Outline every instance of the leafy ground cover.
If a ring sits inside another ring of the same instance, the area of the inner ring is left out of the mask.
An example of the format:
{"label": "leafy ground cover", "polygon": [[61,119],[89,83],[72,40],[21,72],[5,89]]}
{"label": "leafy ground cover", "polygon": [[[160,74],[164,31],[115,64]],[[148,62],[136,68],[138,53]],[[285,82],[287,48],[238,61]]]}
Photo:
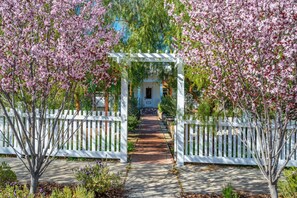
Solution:
{"label": "leafy ground cover", "polygon": [[[34,198],[59,198],[61,197],[61,193],[63,193],[63,198],[68,196],[66,195],[70,195],[70,197],[78,198],[81,197],[81,196],[83,192],[86,197],[87,193],[85,192],[89,192],[88,194],[93,194],[88,191],[86,191],[86,189],[82,187],[78,187],[77,185],[65,184],[59,184],[52,182],[41,182],[38,187],[37,192],[37,193]],[[17,184],[15,184],[2,189],[1,188],[0,193],[1,197],[5,198],[12,197],[21,197],[17,195],[25,196],[29,196],[29,185]],[[125,192],[123,188],[114,188],[105,192],[91,196],[95,198],[112,197],[116,198],[117,197],[124,197]]]}

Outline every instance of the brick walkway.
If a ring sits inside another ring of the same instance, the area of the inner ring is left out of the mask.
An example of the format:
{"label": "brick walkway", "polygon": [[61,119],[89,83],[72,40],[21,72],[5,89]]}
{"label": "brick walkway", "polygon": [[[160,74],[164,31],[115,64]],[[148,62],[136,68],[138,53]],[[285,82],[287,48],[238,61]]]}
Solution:
{"label": "brick walkway", "polygon": [[127,191],[127,196],[133,198],[167,197],[169,198],[180,197],[181,188],[180,187],[176,175],[173,175],[171,171],[173,167],[173,160],[166,142],[163,132],[161,132],[160,122],[156,116],[150,115],[142,116],[142,121],[138,131],[137,132],[137,136],[138,140],[134,151],[132,157],[131,170],[129,170],[128,177],[126,181],[125,187]]}
{"label": "brick walkway", "polygon": [[160,124],[157,116],[143,116],[141,124],[137,132],[138,136],[138,139],[135,150],[132,155],[132,163],[143,164],[166,164],[168,165],[174,163],[168,147],[165,140],[164,135],[161,131]]}

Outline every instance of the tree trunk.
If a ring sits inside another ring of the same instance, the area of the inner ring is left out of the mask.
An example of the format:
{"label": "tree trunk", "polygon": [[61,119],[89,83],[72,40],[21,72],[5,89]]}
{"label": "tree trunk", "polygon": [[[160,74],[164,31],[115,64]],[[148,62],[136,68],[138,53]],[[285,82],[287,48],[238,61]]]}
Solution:
{"label": "tree trunk", "polygon": [[104,107],[105,112],[105,116],[108,116],[109,108],[109,94],[106,90],[105,94],[104,99],[105,97],[105,109]]}
{"label": "tree trunk", "polygon": [[76,111],[80,111],[81,107],[80,106],[80,98],[78,93],[75,93],[74,95],[75,105]]}
{"label": "tree trunk", "polygon": [[169,95],[172,96],[173,94],[173,90],[170,86],[169,88]]}
{"label": "tree trunk", "polygon": [[39,178],[38,176],[32,175],[31,176],[30,190],[30,194],[35,194],[37,191],[38,184]]}
{"label": "tree trunk", "polygon": [[271,198],[278,198],[277,183],[276,182],[272,184],[269,184],[269,191],[270,189]]}
{"label": "tree trunk", "polygon": [[129,94],[131,98],[133,94],[133,89],[132,82],[130,84]]}

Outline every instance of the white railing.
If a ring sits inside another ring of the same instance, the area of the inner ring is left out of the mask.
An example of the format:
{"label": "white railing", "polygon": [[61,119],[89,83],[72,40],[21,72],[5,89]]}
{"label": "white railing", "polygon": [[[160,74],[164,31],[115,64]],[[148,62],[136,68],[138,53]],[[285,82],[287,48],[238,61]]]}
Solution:
{"label": "white railing", "polygon": [[[252,154],[255,149],[260,149],[256,146],[262,143],[257,138],[255,127],[251,127],[247,124],[241,123],[231,118],[224,121],[220,120],[215,122],[213,121],[199,121],[192,118],[184,121],[184,162],[214,163],[223,164],[255,165],[256,163]],[[290,123],[287,128],[287,130],[292,130],[293,132],[286,142],[281,154],[281,162],[286,159],[284,158],[290,153],[297,142],[296,126],[296,121]],[[287,166],[297,166],[297,156],[295,151]],[[253,133],[257,143],[256,145],[252,144],[252,135]]]}
{"label": "white railing", "polygon": [[[121,117],[119,112],[108,112],[107,117],[105,112],[91,111],[81,111],[65,110],[59,117],[55,128],[54,129],[54,139],[60,149],[55,149],[57,154],[57,156],[74,157],[101,158],[105,158],[122,159],[125,152],[121,151],[121,144],[127,139],[122,137],[121,130]],[[0,134],[0,154],[15,154],[14,149],[9,146],[7,139],[17,151],[21,152],[20,146],[18,144],[6,117],[0,111],[0,131],[3,131]],[[45,134],[46,131],[52,128],[52,124],[57,115],[58,110],[48,110],[46,115],[45,124],[45,128],[42,133]],[[29,132],[29,126],[28,115],[22,112],[22,115],[23,123]],[[17,122],[14,114],[10,110],[9,116],[16,126]],[[44,136],[44,145],[47,145],[50,138],[48,134]],[[63,131],[63,133],[58,133],[58,131]],[[53,146],[51,142],[50,147]]]}

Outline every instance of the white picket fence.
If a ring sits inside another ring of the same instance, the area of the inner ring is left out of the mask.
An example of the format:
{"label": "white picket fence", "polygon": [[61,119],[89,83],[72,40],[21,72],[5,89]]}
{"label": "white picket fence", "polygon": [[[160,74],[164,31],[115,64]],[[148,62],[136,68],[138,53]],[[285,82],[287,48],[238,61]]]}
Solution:
{"label": "white picket fence", "polygon": [[[184,121],[184,162],[214,163],[221,164],[255,165],[256,164],[251,152],[258,148],[253,148],[251,135],[252,133],[256,133],[254,128],[250,128],[249,125],[236,122],[231,119],[225,121],[219,120],[218,122],[208,121],[203,122],[192,119]],[[282,150],[281,161],[284,160],[286,155],[290,152],[297,141],[296,126],[297,128],[296,122],[291,122],[286,129],[295,131],[287,142]],[[297,166],[297,156],[295,152],[287,166]],[[245,140],[249,147],[244,144],[242,140]],[[251,134],[249,130],[253,130]]]}
{"label": "white picket fence", "polygon": [[[126,151],[122,150],[126,148],[121,147],[121,144],[125,145],[126,138],[123,138],[121,131],[121,117],[119,112],[109,112],[107,116],[106,116],[105,112],[93,111],[81,111],[65,110],[59,117],[55,131],[61,130],[65,131],[58,137],[54,137],[62,142],[58,144],[59,148],[57,151],[57,156],[74,157],[97,158],[102,158],[125,159]],[[4,137],[8,138],[10,142],[16,150],[21,151],[15,137],[12,132],[12,129],[9,124],[3,113],[0,113],[0,129],[4,134],[0,133],[0,154],[15,154],[14,150],[10,147]],[[57,110],[48,110],[46,117],[46,126],[50,127],[57,114]],[[23,123],[27,127],[29,127],[28,117],[26,114],[22,114]],[[16,123],[15,116],[11,111],[9,114],[15,125]],[[44,145],[48,143],[48,137],[46,134]],[[70,139],[65,144],[61,144],[67,139]]]}

